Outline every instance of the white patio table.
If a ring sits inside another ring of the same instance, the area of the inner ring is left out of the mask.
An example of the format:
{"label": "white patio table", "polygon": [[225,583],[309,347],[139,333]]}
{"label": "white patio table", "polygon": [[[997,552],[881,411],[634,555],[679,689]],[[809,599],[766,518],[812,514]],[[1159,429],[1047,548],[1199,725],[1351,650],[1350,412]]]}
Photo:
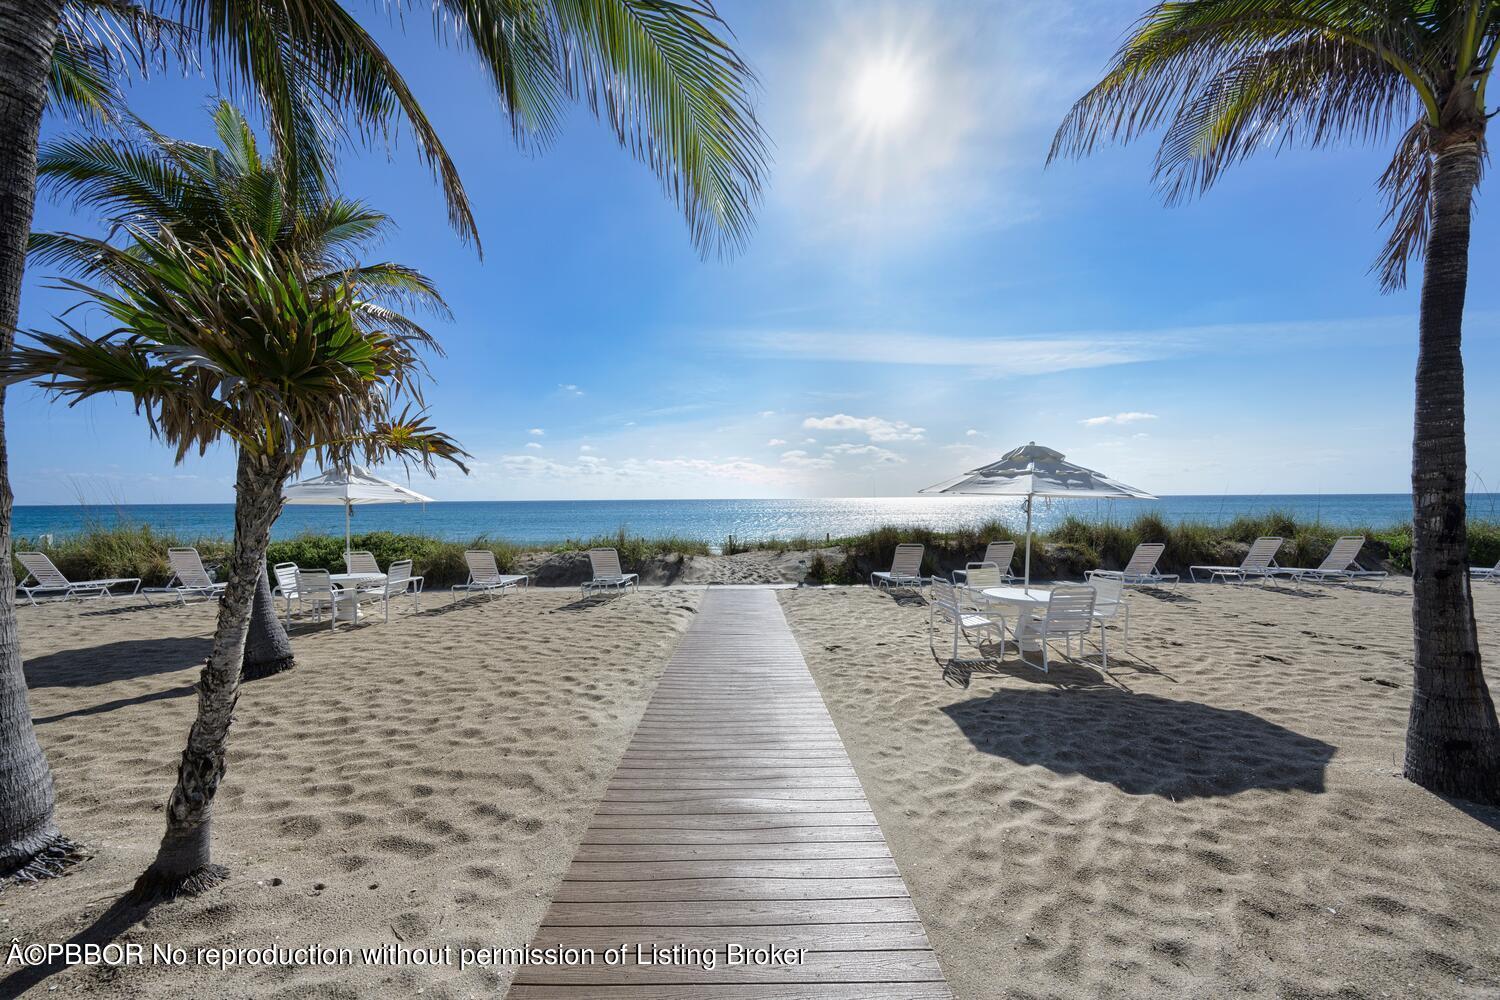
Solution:
{"label": "white patio table", "polygon": [[360,616],[360,605],[358,594],[360,590],[383,586],[387,581],[387,575],[382,573],[345,573],[341,574],[330,574],[330,582],[339,592],[336,596],[343,610],[348,610],[353,612],[347,620],[358,621]]}

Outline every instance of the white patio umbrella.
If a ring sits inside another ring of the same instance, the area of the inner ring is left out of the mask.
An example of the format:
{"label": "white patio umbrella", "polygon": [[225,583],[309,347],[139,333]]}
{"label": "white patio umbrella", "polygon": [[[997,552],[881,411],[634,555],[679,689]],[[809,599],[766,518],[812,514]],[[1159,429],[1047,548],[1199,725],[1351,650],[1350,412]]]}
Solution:
{"label": "white patio umbrella", "polygon": [[338,469],[328,471],[316,477],[288,485],[282,491],[287,504],[340,505],[345,508],[346,554],[350,551],[350,521],[353,505],[392,503],[427,503],[433,500],[413,490],[375,476],[363,467],[355,466],[346,470]]}
{"label": "white patio umbrella", "polygon": [[1025,585],[1029,587],[1032,531],[1032,506],[1035,498],[1065,498],[1158,499],[1150,493],[1109,478],[1098,472],[1064,461],[1064,454],[1032,443],[1009,452],[996,462],[919,491],[923,494],[1002,496],[1023,496],[1026,519]]}

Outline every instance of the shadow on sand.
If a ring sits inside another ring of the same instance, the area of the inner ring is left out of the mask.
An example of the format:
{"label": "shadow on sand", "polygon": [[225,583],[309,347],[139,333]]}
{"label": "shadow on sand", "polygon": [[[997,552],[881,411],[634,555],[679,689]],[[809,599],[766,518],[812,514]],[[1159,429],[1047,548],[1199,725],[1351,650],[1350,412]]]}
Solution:
{"label": "shadow on sand", "polygon": [[28,688],[63,687],[87,687],[177,671],[204,664],[209,655],[213,643],[208,637],[165,637],[154,639],[128,640],[57,652],[27,660],[24,667]]}
{"label": "shadow on sand", "polygon": [[1242,711],[1221,709],[1199,703],[1128,692],[1082,676],[1091,671],[1075,668],[1029,678],[1048,685],[1024,690],[1009,689],[942,708],[978,750],[1023,764],[1045,767],[1061,775],[1078,775],[1114,785],[1128,794],[1183,798],[1225,796],[1251,790],[1323,792],[1325,769],[1337,748]]}

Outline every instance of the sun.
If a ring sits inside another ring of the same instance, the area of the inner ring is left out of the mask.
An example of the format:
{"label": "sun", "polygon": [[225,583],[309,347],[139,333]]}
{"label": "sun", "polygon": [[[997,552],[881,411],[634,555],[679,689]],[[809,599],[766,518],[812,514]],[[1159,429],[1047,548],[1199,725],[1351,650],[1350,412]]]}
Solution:
{"label": "sun", "polygon": [[916,74],[907,62],[893,55],[883,55],[867,58],[856,70],[850,95],[854,118],[863,127],[873,132],[888,133],[898,129],[911,118],[916,103],[919,84]]}

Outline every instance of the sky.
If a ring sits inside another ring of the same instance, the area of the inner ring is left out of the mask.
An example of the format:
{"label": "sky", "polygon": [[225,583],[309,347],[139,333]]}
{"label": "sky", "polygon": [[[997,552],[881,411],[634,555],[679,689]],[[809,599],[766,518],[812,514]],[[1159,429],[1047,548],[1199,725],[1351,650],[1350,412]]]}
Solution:
{"label": "sky", "polygon": [[[448,228],[442,198],[407,141],[345,157],[342,189],[390,213],[399,227],[381,253],[435,278],[455,317],[434,327],[446,354],[432,360],[431,416],[475,456],[468,477],[451,470],[412,485],[439,499],[899,496],[992,460],[1029,440],[1157,494],[1405,492],[1409,482],[1417,290],[1382,296],[1369,268],[1382,241],[1378,179],[1386,148],[1267,152],[1235,168],[1205,197],[1168,209],[1150,182],[1153,145],[1107,146],[1084,161],[1045,165],[1049,139],[1070,105],[1097,77],[1146,0],[1014,0],[1002,3],[721,0],[718,7],[758,79],[755,108],[772,144],[772,162],[750,245],[730,260],[702,260],[656,178],[580,107],[550,149],[521,153],[478,68],[459,52],[437,48],[423,17],[401,26],[357,9],[414,88],[457,163],[479,221],[483,259]],[[11,390],[6,417],[16,503],[231,501],[234,460],[227,446],[177,464],[126,399],[65,406],[25,386]],[[1465,334],[1471,488],[1500,489],[1500,282],[1500,225],[1483,194],[1477,203]],[[208,142],[212,81],[172,73],[132,87],[131,106],[163,133]],[[53,329],[72,300],[33,268],[23,292],[21,329]],[[97,232],[96,220],[44,202],[35,228]]]}

